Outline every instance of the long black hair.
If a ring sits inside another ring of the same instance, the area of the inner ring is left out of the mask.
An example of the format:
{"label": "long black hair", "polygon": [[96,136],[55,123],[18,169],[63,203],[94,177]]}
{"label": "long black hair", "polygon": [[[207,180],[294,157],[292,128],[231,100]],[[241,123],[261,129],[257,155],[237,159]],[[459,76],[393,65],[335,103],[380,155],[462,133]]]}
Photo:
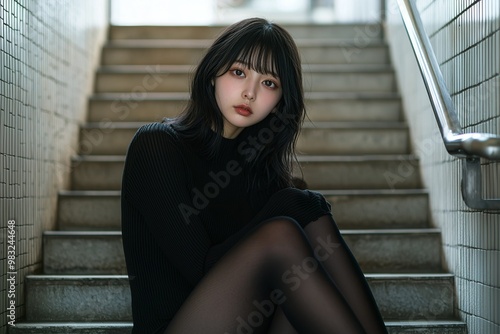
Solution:
{"label": "long black hair", "polygon": [[[261,18],[251,18],[243,20],[228,27],[219,35],[203,57],[194,74],[191,86],[191,97],[185,110],[173,124],[181,136],[201,147],[210,155],[215,154],[219,147],[223,130],[223,117],[216,101],[213,83],[216,77],[221,76],[229,70],[233,63],[237,61],[260,73],[269,74],[279,77],[282,90],[282,96],[273,113],[260,122],[246,129],[240,135],[261,137],[260,149],[246,152],[244,169],[248,177],[248,185],[250,189],[266,187],[272,184],[281,187],[291,186],[292,164],[295,158],[294,150],[300,128],[305,115],[300,57],[295,43],[289,33],[280,26]],[[220,136],[212,136],[214,131]]]}

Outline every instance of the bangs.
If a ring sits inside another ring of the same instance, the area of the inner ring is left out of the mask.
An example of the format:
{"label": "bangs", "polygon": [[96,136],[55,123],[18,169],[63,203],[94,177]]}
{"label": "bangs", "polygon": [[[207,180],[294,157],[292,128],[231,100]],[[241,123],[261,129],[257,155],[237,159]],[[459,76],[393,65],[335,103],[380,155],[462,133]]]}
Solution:
{"label": "bangs", "polygon": [[[270,34],[261,33],[243,36],[235,36],[229,39],[219,51],[220,58],[220,67],[217,75],[219,76],[227,72],[234,63],[238,62],[259,73],[280,77],[280,69],[283,67],[279,65],[283,63],[283,52],[278,51],[282,45]],[[224,49],[224,54],[221,53]]]}
{"label": "bangs", "polygon": [[278,70],[278,66],[276,56],[270,46],[259,44],[261,45],[255,44],[253,45],[249,43],[250,47],[244,48],[236,58],[235,61],[243,64],[249,68],[257,72],[262,74],[271,75],[275,77],[279,77]]}
{"label": "bangs", "polygon": [[287,72],[296,71],[295,67],[300,61],[295,44],[292,37],[281,27],[262,19],[255,18],[242,21],[234,25],[227,28],[216,40],[211,48],[209,56],[213,61],[209,74],[211,78],[222,75],[227,72],[234,63],[239,62],[250,69],[262,74],[275,76],[281,80],[291,75]]}

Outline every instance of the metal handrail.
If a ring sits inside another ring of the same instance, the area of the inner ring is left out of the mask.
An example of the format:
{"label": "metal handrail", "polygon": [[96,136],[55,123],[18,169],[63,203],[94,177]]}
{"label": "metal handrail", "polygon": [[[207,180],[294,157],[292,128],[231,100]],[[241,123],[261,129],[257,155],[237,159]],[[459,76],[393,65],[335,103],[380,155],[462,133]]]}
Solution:
{"label": "metal handrail", "polygon": [[464,159],[462,182],[462,194],[465,202],[470,208],[482,210],[489,209],[500,210],[500,199],[482,199],[480,158],[491,160],[500,161],[500,136],[484,133],[464,133],[461,126],[454,106],[429,39],[426,33],[414,0],[398,0],[399,9],[422,75],[441,134],[445,147],[450,154]]}

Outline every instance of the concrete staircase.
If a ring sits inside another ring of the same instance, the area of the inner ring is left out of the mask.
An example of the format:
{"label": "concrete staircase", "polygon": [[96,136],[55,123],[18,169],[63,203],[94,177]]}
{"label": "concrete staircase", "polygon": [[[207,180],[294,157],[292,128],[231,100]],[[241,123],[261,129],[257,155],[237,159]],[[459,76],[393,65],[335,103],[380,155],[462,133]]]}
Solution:
{"label": "concrete staircase", "polygon": [[[466,325],[456,319],[454,277],[443,270],[440,232],[429,225],[427,193],[420,183],[418,161],[411,154],[408,130],[403,119],[393,71],[379,25],[299,26],[288,27],[301,49],[310,122],[305,125],[298,146],[304,177],[311,189],[321,190],[333,204],[334,215],[352,249],[366,274],[391,333],[432,333],[467,334]],[[189,75],[204,49],[221,28],[217,27],[111,27],[110,38],[102,53],[102,66],[96,74],[95,95],[90,99],[88,122],[81,129],[81,152],[73,158],[72,190],[59,192],[58,230],[44,234],[44,274],[27,277],[26,321],[10,329],[10,333],[128,333],[131,329],[130,297],[121,242],[120,223],[120,184],[125,152],[134,133],[141,124],[175,115],[181,110],[187,96]]]}

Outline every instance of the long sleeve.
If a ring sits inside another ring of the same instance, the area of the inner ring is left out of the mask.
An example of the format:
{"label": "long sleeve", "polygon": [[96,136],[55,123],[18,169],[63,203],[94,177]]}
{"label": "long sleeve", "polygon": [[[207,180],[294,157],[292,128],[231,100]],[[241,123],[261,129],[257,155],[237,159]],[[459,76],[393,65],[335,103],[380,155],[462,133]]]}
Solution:
{"label": "long sleeve", "polygon": [[190,284],[194,285],[202,278],[205,257],[210,246],[210,241],[206,231],[196,214],[189,214],[189,221],[186,221],[186,210],[195,210],[189,191],[189,172],[180,152],[179,144],[174,140],[166,125],[158,123],[151,123],[140,128],[133,139],[129,147],[126,159],[122,187],[122,194],[138,211],[154,239],[161,249],[164,255],[179,271]]}

